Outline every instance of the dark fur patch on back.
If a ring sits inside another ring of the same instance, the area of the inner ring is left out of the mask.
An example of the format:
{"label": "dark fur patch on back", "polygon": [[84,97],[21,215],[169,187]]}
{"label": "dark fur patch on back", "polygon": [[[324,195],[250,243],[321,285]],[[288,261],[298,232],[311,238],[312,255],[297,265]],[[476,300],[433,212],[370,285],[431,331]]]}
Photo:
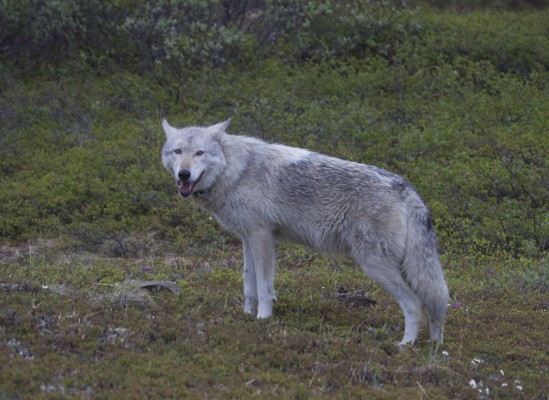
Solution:
{"label": "dark fur patch on back", "polygon": [[412,185],[404,179],[400,177],[396,176],[393,176],[392,189],[399,195],[400,199],[404,200],[408,197],[409,193],[414,191]]}
{"label": "dark fur patch on back", "polygon": [[427,231],[432,231],[434,228],[434,224],[432,216],[430,212],[431,211],[427,211],[426,216],[424,221],[426,228],[427,226]]}

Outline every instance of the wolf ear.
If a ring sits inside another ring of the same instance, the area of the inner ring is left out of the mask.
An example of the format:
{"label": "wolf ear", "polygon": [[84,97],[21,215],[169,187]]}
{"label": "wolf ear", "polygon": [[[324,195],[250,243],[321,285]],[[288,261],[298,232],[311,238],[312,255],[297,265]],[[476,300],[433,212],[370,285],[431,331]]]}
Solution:
{"label": "wolf ear", "polygon": [[226,131],[231,122],[231,118],[230,118],[225,121],[211,126],[207,128],[208,132],[214,134],[216,138],[220,138]]}
{"label": "wolf ear", "polygon": [[171,127],[166,119],[163,119],[162,126],[164,131],[168,137],[174,134],[175,130],[172,126]]}

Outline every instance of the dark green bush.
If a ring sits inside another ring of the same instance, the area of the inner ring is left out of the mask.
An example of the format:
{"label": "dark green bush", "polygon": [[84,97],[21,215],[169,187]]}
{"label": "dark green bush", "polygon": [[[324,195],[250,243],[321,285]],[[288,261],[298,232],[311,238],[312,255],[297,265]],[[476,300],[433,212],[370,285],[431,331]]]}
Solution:
{"label": "dark green bush", "polygon": [[528,77],[532,72],[545,71],[549,68],[549,38],[546,31],[546,12],[517,13],[505,12],[497,13],[475,12],[454,17],[450,17],[447,13],[423,13],[421,20],[422,30],[420,36],[406,43],[401,54],[403,63],[408,64],[408,59],[414,59],[422,63],[416,67],[421,68],[449,63],[453,64],[465,59],[477,62],[486,62],[500,72],[509,72]]}
{"label": "dark green bush", "polygon": [[543,23],[548,12],[457,14],[426,12],[380,2],[196,1],[77,2],[28,0],[1,3],[0,91],[0,236],[5,240],[23,240],[38,237],[60,237],[67,243],[118,255],[133,255],[167,246],[213,243],[226,240],[213,220],[176,196],[171,178],[162,170],[158,154],[164,138],[159,123],[166,116],[174,125],[207,124],[233,117],[231,132],[248,134],[386,168],[409,178],[433,210],[443,251],[450,253],[508,254],[538,257],[547,252],[549,232],[549,177],[546,93],[548,88],[549,42]]}
{"label": "dark green bush", "polygon": [[3,2],[0,6],[0,59],[23,67],[23,72],[45,62],[58,66],[69,61],[74,65],[91,65],[98,69],[122,69],[151,74],[169,87],[169,79],[181,83],[196,77],[202,67],[217,67],[229,65],[240,65],[274,56],[284,59],[287,63],[354,58],[381,57],[393,62],[421,63],[418,68],[452,61],[455,57],[466,56],[476,61],[487,60],[502,72],[516,72],[526,75],[549,66],[548,39],[543,27],[546,15],[542,12],[522,14],[507,13],[495,18],[495,14],[475,13],[453,17],[440,13],[432,13],[394,5],[389,2],[331,1],[245,0],[180,1],[172,0],[103,2],[98,0],[70,1],[23,0]]}
{"label": "dark green bush", "polygon": [[465,11],[479,9],[520,9],[518,10],[537,8],[544,8],[549,6],[549,2],[546,0],[450,0],[418,0],[414,1],[411,1],[410,4],[435,7],[441,9],[450,9],[455,12],[458,11]]}

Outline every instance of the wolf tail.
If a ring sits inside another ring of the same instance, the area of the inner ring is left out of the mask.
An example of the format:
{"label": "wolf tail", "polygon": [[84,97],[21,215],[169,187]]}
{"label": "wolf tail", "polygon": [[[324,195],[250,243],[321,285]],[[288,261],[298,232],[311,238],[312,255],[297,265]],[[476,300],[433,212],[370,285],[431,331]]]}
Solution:
{"label": "wolf tail", "polygon": [[432,341],[443,342],[443,328],[449,297],[448,288],[445,281],[441,263],[438,254],[433,221],[430,212],[422,202],[409,210],[407,223],[408,227],[407,232],[405,256],[402,266],[402,270],[404,278],[412,290],[418,297],[427,310],[430,321],[430,336]]}

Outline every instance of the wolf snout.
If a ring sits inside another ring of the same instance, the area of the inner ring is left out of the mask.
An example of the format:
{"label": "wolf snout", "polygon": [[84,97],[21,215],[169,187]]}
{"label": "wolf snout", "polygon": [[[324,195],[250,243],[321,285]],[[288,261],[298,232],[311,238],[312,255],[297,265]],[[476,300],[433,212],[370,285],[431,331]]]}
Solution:
{"label": "wolf snout", "polygon": [[178,171],[178,175],[179,179],[183,182],[188,181],[191,176],[191,171],[187,169],[183,168]]}
{"label": "wolf snout", "polygon": [[204,172],[199,175],[197,179],[191,181],[191,176],[192,174],[190,170],[185,168],[183,168],[178,171],[178,175],[177,184],[179,188],[179,192],[182,197],[186,197],[190,196],[193,192],[194,188],[200,180]]}

